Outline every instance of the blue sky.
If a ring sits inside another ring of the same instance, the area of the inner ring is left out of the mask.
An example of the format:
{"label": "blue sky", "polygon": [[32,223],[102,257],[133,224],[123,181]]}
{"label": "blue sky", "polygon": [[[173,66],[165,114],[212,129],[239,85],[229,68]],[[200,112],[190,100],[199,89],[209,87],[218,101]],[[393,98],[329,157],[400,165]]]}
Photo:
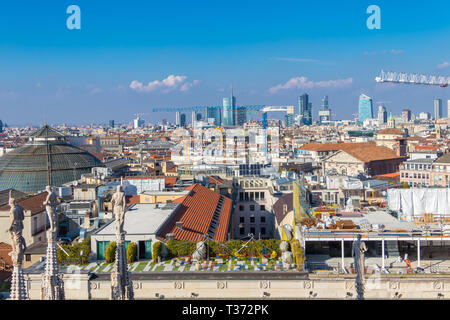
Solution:
{"label": "blue sky", "polygon": [[[10,1],[0,5],[0,119],[11,125],[68,123],[72,124],[105,123],[111,118],[119,122],[130,122],[136,113],[149,113],[143,116],[148,122],[164,118],[174,121],[174,114],[151,114],[151,107],[206,105],[220,105],[232,81],[237,104],[296,104],[297,96],[305,92],[310,93],[315,118],[323,95],[328,94],[330,106],[337,119],[350,118],[357,111],[358,95],[364,93],[374,98],[374,102],[384,101],[387,108],[395,113],[406,107],[417,113],[421,111],[433,112],[433,98],[450,99],[450,89],[398,85],[376,84],[374,79],[381,69],[446,75],[450,74],[450,4],[448,0],[421,1],[255,1],[251,0],[207,1],[106,1],[92,0],[50,1]],[[81,9],[81,30],[68,30],[66,26],[66,7],[76,3]],[[381,9],[381,30],[368,30],[366,7],[376,3]]]}

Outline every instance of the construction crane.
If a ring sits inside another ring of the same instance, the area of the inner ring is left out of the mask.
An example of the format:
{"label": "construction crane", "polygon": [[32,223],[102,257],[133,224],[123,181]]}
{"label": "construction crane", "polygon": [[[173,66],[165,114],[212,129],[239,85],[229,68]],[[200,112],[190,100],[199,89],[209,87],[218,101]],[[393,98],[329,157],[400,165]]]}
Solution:
{"label": "construction crane", "polygon": [[419,74],[413,73],[397,72],[391,71],[384,71],[382,70],[379,77],[374,78],[378,83],[382,83],[386,82],[391,83],[412,84],[421,85],[429,85],[434,86],[447,87],[450,83],[450,77],[430,75]]}

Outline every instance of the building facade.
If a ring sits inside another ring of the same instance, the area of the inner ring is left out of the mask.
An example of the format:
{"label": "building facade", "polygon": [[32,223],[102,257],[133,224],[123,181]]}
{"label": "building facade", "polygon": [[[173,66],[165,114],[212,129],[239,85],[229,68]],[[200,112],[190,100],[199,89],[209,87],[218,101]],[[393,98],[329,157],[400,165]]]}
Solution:
{"label": "building facade", "polygon": [[361,94],[359,99],[358,114],[358,120],[359,124],[363,123],[365,119],[373,118],[373,109],[372,98],[364,94]]}

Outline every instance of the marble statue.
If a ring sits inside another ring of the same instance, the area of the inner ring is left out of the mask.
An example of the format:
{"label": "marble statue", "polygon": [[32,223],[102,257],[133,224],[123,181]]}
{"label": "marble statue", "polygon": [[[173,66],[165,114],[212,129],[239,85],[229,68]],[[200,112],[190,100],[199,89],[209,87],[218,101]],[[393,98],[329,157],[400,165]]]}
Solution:
{"label": "marble statue", "polygon": [[46,186],[46,190],[48,194],[45,201],[43,203],[45,206],[48,218],[49,218],[50,224],[50,231],[56,233],[57,229],[58,223],[56,208],[59,203],[58,199],[56,195],[53,191],[51,187],[52,186]]}
{"label": "marble statue", "polygon": [[293,264],[293,255],[291,251],[288,251],[289,247],[289,243],[286,241],[282,241],[280,244],[280,249],[282,252],[281,258],[283,263]]}
{"label": "marble statue", "polygon": [[206,246],[204,242],[202,241],[201,241],[196,244],[196,249],[193,253],[191,258],[198,261],[201,260],[205,257],[206,253]]}
{"label": "marble statue", "polygon": [[126,201],[125,194],[122,190],[122,186],[118,184],[116,191],[113,195],[111,201],[113,212],[114,215],[116,220],[115,224],[116,230],[116,235],[119,236],[124,232],[123,226],[124,222],[124,217],[126,209]]}
{"label": "marble statue", "polygon": [[354,208],[353,203],[351,198],[348,198],[346,205],[346,209],[345,207],[346,212],[353,212],[354,210]]}
{"label": "marble statue", "polygon": [[23,228],[24,214],[23,208],[19,205],[18,205],[10,192],[9,196],[10,214],[10,227],[5,231],[10,233],[12,250],[10,254],[13,264],[13,270],[11,279],[10,300],[25,300],[28,296],[25,281],[22,270],[23,259],[26,248],[26,242],[22,235]]}
{"label": "marble statue", "polygon": [[113,208],[113,213],[115,217],[116,241],[117,245],[116,249],[114,267],[111,273],[111,300],[133,300],[134,298],[133,286],[130,273],[128,270],[128,266],[126,256],[125,243],[124,245],[125,240],[124,221],[126,209],[126,201],[125,194],[122,190],[122,186],[119,185],[112,197],[111,201]]}
{"label": "marble statue", "polygon": [[46,300],[62,300],[65,298],[64,289],[64,285],[61,274],[59,272],[56,243],[58,228],[58,221],[57,206],[59,205],[59,201],[51,186],[46,186],[47,195],[46,199],[43,203],[45,206],[47,215],[50,223],[50,227],[47,232],[47,248],[45,264],[45,271],[42,278],[41,299]]}
{"label": "marble statue", "polygon": [[11,224],[7,231],[10,233],[12,249],[11,255],[13,261],[13,265],[22,265],[24,252],[26,248],[26,244],[24,239],[22,233],[24,227],[23,223],[24,217],[24,212],[22,207],[16,203],[15,199],[10,196],[9,202],[10,208],[10,220]]}
{"label": "marble statue", "polygon": [[364,275],[365,267],[364,263],[365,253],[367,250],[366,244],[361,241],[361,236],[359,233],[357,236],[357,240],[353,242],[352,249],[352,257],[354,257],[354,263],[357,275],[355,280],[357,295],[358,300],[364,300]]}

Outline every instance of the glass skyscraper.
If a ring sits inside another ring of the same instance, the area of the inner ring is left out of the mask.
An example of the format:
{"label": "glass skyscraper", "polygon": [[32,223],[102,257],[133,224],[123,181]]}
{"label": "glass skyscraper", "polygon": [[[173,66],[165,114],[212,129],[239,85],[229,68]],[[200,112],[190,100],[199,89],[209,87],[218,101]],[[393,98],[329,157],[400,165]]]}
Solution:
{"label": "glass skyscraper", "polygon": [[358,124],[362,124],[365,119],[368,119],[373,118],[373,107],[372,98],[364,94],[361,94],[359,99],[358,118]]}
{"label": "glass skyscraper", "polygon": [[236,115],[235,116],[236,110],[236,99],[233,95],[233,91],[231,87],[231,96],[228,98],[223,98],[223,112],[222,125],[225,126],[233,126],[235,125]]}
{"label": "glass skyscraper", "polygon": [[217,126],[220,126],[221,124],[221,114],[222,108],[218,106],[210,106],[212,107],[207,107],[206,114],[207,112],[207,117],[206,115],[207,120],[209,119],[213,119],[213,124]]}
{"label": "glass skyscraper", "polygon": [[309,97],[306,93],[298,97],[299,113],[301,116],[301,124],[307,125],[311,125],[312,123],[312,105],[309,101]]}

